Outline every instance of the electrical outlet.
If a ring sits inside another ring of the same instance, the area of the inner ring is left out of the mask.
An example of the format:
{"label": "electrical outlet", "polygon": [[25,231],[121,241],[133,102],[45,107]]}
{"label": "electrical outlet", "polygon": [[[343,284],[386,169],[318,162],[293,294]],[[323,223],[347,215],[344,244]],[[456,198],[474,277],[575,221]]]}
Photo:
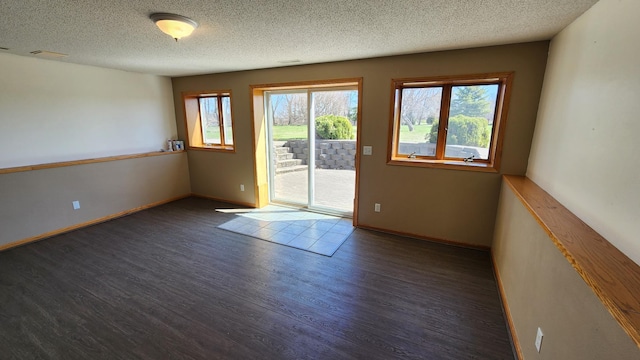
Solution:
{"label": "electrical outlet", "polygon": [[72,201],[73,209],[76,210],[80,209],[80,205],[79,201]]}
{"label": "electrical outlet", "polygon": [[381,205],[379,203],[375,203],[374,207],[374,211],[376,212],[380,212],[381,210]]}
{"label": "electrical outlet", "polygon": [[245,191],[245,189],[244,184],[240,184],[240,191],[243,191],[241,192]]}
{"label": "electrical outlet", "polygon": [[372,146],[363,146],[363,155],[372,155]]}
{"label": "electrical outlet", "polygon": [[535,342],[535,346],[538,352],[540,352],[541,348],[542,338],[543,340],[543,335],[542,331],[538,326]]}

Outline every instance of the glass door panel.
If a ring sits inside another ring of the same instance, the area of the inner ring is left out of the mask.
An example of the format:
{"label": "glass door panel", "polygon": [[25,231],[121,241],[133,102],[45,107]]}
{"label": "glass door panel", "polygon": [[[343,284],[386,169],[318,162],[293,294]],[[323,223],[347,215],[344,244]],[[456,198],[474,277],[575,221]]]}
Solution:
{"label": "glass door panel", "polygon": [[297,91],[293,92],[267,92],[266,110],[269,127],[270,181],[271,200],[302,205],[308,205],[308,145],[309,123],[306,91]]}
{"label": "glass door panel", "polygon": [[311,94],[313,107],[314,141],[314,165],[312,169],[312,186],[310,206],[316,208],[349,215],[353,213],[355,190],[355,167],[356,151],[357,107],[358,95],[356,89],[331,89],[314,91]]}

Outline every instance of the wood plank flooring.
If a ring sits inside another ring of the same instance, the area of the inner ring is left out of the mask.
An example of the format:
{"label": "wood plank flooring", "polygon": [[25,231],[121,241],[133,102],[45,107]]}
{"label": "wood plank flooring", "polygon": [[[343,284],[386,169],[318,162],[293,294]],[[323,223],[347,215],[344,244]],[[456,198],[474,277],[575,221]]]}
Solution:
{"label": "wood plank flooring", "polygon": [[218,208],[231,208],[228,204],[194,198],[189,198],[0,253],[0,358],[5,359],[514,359],[488,253],[357,229],[331,258],[222,230],[215,227],[234,216],[214,211]]}

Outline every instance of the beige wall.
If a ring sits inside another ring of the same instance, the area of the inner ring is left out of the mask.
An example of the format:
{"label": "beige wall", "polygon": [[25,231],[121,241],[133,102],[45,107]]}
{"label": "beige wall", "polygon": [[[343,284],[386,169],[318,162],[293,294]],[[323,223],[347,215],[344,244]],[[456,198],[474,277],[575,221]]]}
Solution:
{"label": "beige wall", "polygon": [[[640,350],[609,313],[591,289],[583,280],[516,196],[508,185],[503,184],[496,224],[495,237],[492,251],[516,332],[525,359],[573,360],[630,359],[640,359]],[[540,354],[536,351],[534,343],[538,326],[542,329],[544,336]]]}
{"label": "beige wall", "polygon": [[[247,186],[247,191],[239,192],[239,184],[254,184],[249,85],[363,77],[363,101],[360,144],[373,146],[373,156],[361,156],[358,224],[475,245],[489,246],[491,242],[500,183],[500,174],[394,166],[386,165],[391,78],[468,74],[504,71],[516,71],[505,139],[501,174],[524,174],[526,167],[546,61],[548,42],[532,43],[332,63],[178,78],[173,79],[174,97],[179,137],[185,139],[183,106],[180,93],[187,91],[229,89],[233,91],[233,106],[237,149],[236,154],[189,151],[189,162],[192,190],[196,193],[237,202],[254,203],[255,197],[253,186]],[[382,203],[382,213],[373,212],[374,203]]]}
{"label": "beige wall", "polygon": [[640,220],[640,169],[637,165],[638,145],[640,141],[640,100],[640,72],[639,68],[640,46],[638,39],[640,32],[640,0],[601,0],[552,40],[527,176],[533,180],[633,260],[640,265]]}
{"label": "beige wall", "polygon": [[[0,175],[0,228],[0,246],[108,216],[154,203],[189,194],[188,161],[185,152],[165,155],[39,170],[4,174]],[[72,203],[75,199],[80,201],[81,209],[73,210]]]}
{"label": "beige wall", "polygon": [[169,78],[73,64],[14,55],[0,53],[0,161],[0,168],[127,154],[157,151],[166,146],[166,140],[176,135],[175,114],[172,98],[171,82]]}
{"label": "beige wall", "polygon": [[[166,139],[176,135],[175,111],[173,105],[171,82],[169,78],[58,62],[0,53],[0,168],[156,151],[166,145]],[[0,174],[0,246],[37,236],[150,204],[190,193],[187,155],[183,153],[169,155],[14,173]],[[80,200],[81,210],[74,211],[71,205],[74,200]]]}
{"label": "beige wall", "polygon": [[[640,123],[636,118],[640,111],[637,95],[640,91],[640,73],[637,66],[637,58],[640,53],[637,36],[640,31],[637,15],[640,11],[640,3],[634,0],[601,0],[552,40],[533,142],[526,175],[636,262],[640,264],[640,243],[637,238],[640,228],[637,218],[640,211],[640,172],[635,165],[636,134],[640,133]],[[639,349],[610,314],[508,187],[503,185],[496,223],[493,247],[494,258],[515,328],[525,359],[639,359]],[[541,353],[535,351],[534,342],[538,326],[545,333]]]}

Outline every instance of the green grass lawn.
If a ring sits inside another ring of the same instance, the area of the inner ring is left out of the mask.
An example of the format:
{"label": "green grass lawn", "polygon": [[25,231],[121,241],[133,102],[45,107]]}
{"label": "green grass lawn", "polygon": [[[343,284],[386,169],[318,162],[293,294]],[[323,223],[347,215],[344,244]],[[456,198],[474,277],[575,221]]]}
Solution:
{"label": "green grass lawn", "polygon": [[278,141],[283,141],[291,139],[307,139],[308,133],[307,126],[301,125],[280,125],[276,126],[273,126],[273,140]]}
{"label": "green grass lawn", "polygon": [[[220,141],[220,128],[217,126],[209,126],[211,127],[207,127],[205,137],[207,139],[212,140],[213,143],[219,143]],[[228,145],[230,142],[229,137],[233,136],[233,135],[229,128],[225,128],[225,141]]]}
{"label": "green grass lawn", "polygon": [[[273,139],[277,141],[282,141],[292,139],[307,139],[307,126],[295,125],[280,125],[273,127]],[[401,140],[408,142],[425,142],[425,136],[430,132],[431,125],[423,124],[414,126],[413,132],[406,126],[402,126],[401,131]],[[355,135],[358,128],[354,127],[353,130]]]}
{"label": "green grass lawn", "polygon": [[207,127],[206,132],[206,139],[216,139],[218,143],[219,141],[220,143],[220,131],[219,127],[215,126],[217,127]]}
{"label": "green grass lawn", "polygon": [[[299,125],[279,125],[273,127],[273,140],[280,141],[285,141],[291,139],[307,139],[307,126]],[[408,126],[402,124],[400,136],[402,142],[406,142],[417,143],[426,141],[426,135],[430,133],[431,125],[425,124],[415,125],[413,131],[409,131]],[[219,129],[218,127],[209,127],[207,130],[207,138],[220,139]],[[357,131],[357,127],[353,126],[353,131],[355,135]]]}
{"label": "green grass lawn", "polygon": [[[273,140],[280,141],[285,141],[291,139],[307,139],[307,126],[297,125],[279,125],[277,126],[273,126]],[[420,143],[426,141],[426,136],[430,131],[432,125],[424,124],[419,125],[415,125],[413,131],[409,131],[408,126],[404,125],[401,128],[400,137],[402,142]],[[207,137],[210,138],[219,139],[220,136],[218,127],[209,127],[207,130]],[[354,125],[353,129],[354,135],[358,131]]]}
{"label": "green grass lawn", "polygon": [[400,138],[401,142],[422,143],[426,142],[426,138],[429,133],[431,129],[431,125],[425,124],[415,125],[414,124],[413,131],[410,131],[408,126],[402,124],[400,131]]}
{"label": "green grass lawn", "polygon": [[[273,140],[282,141],[293,139],[307,139],[307,126],[303,125],[278,125],[273,127]],[[413,125],[413,131],[409,131],[409,127],[403,124],[400,130],[400,138],[402,142],[418,143],[426,141],[426,137],[431,129],[431,125],[425,124]],[[207,137],[209,138],[220,139],[220,129],[217,127],[211,127],[207,129]],[[353,126],[353,134],[355,135],[357,131],[357,127]]]}

